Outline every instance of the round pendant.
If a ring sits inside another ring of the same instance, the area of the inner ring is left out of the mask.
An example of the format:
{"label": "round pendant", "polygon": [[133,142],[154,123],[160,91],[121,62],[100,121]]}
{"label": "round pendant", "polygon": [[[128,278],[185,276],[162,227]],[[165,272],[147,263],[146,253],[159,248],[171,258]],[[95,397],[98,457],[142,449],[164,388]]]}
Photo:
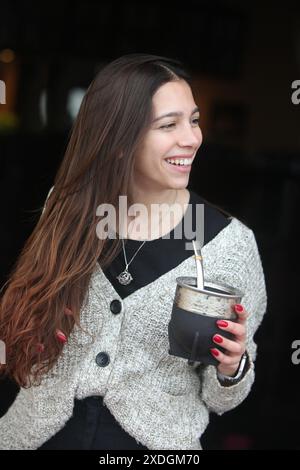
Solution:
{"label": "round pendant", "polygon": [[117,278],[120,283],[120,284],[125,285],[129,284],[133,279],[131,275],[128,271],[124,270],[118,277],[117,275]]}

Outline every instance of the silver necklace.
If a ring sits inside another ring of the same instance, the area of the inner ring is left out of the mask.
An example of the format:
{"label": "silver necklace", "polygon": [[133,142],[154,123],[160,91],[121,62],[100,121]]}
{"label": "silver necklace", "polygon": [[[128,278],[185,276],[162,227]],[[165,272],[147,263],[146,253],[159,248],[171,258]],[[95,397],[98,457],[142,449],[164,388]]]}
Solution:
{"label": "silver necklace", "polygon": [[[142,244],[138,249],[129,262],[127,260],[123,237],[122,240],[122,244],[124,257],[125,263],[125,270],[119,274],[116,278],[119,282],[119,283],[123,285],[128,285],[131,281],[132,283],[133,278],[131,274],[128,270],[128,267],[131,263],[140,250],[144,245],[147,241],[148,240],[144,240]],[[175,202],[176,203],[178,190],[176,190],[175,200],[172,204],[173,206]]]}
{"label": "silver necklace", "polygon": [[148,240],[145,240],[128,263],[127,260],[124,244],[124,240],[122,238],[122,242],[124,257],[126,266],[124,271],[120,273],[117,277],[118,281],[123,285],[128,285],[133,279],[132,275],[131,274],[128,270],[128,267],[131,263],[139,251],[143,246],[146,242]]}

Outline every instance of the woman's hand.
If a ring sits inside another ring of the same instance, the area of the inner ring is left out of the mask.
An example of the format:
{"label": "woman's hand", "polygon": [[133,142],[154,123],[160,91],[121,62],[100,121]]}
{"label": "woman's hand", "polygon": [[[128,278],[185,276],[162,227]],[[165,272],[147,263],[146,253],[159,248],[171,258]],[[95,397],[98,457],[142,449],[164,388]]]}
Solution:
{"label": "woman's hand", "polygon": [[229,376],[234,376],[238,370],[241,358],[246,349],[246,323],[248,314],[241,304],[237,304],[232,307],[238,316],[237,321],[218,320],[216,323],[220,329],[231,333],[235,336],[234,340],[230,340],[220,334],[213,335],[213,340],[216,345],[222,346],[226,350],[225,354],[216,348],[211,349],[212,354],[219,362],[217,369],[221,374]]}

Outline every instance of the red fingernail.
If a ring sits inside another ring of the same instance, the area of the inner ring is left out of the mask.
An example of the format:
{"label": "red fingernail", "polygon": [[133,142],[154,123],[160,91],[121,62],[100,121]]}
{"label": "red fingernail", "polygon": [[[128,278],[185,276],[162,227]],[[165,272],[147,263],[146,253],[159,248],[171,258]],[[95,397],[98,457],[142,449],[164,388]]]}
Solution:
{"label": "red fingernail", "polygon": [[36,347],[38,353],[39,352],[43,352],[44,350],[44,345],[42,343],[38,343]]}
{"label": "red fingernail", "polygon": [[67,307],[65,307],[64,312],[66,315],[73,315],[73,314],[72,310]]}
{"label": "red fingernail", "polygon": [[217,320],[217,322],[216,322],[218,326],[223,327],[223,328],[228,327],[228,322],[223,320]]}
{"label": "red fingernail", "polygon": [[219,351],[215,349],[212,349],[210,350],[213,355],[217,357],[219,355]]}
{"label": "red fingernail", "polygon": [[244,309],[242,305],[238,304],[237,303],[234,307],[235,311],[238,313],[240,313],[244,311]]}
{"label": "red fingernail", "polygon": [[222,343],[223,342],[223,338],[222,337],[218,335],[214,335],[213,340],[218,343]]}
{"label": "red fingernail", "polygon": [[56,336],[59,341],[63,343],[66,343],[67,342],[67,338],[65,334],[60,330],[56,330]]}

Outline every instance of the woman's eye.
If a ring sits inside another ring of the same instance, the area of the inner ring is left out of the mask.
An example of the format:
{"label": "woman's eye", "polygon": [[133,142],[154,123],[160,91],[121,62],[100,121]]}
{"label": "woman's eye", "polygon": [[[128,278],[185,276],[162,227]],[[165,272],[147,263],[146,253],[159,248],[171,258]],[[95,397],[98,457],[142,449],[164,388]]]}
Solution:
{"label": "woman's eye", "polygon": [[176,124],[174,123],[173,123],[159,127],[162,128],[169,128],[173,126],[174,125]]}
{"label": "woman's eye", "polygon": [[[167,129],[172,127],[175,126],[175,123],[169,123],[171,124],[161,126],[160,128],[163,129]],[[201,118],[194,118],[192,122],[198,125],[199,125],[200,119]]]}

